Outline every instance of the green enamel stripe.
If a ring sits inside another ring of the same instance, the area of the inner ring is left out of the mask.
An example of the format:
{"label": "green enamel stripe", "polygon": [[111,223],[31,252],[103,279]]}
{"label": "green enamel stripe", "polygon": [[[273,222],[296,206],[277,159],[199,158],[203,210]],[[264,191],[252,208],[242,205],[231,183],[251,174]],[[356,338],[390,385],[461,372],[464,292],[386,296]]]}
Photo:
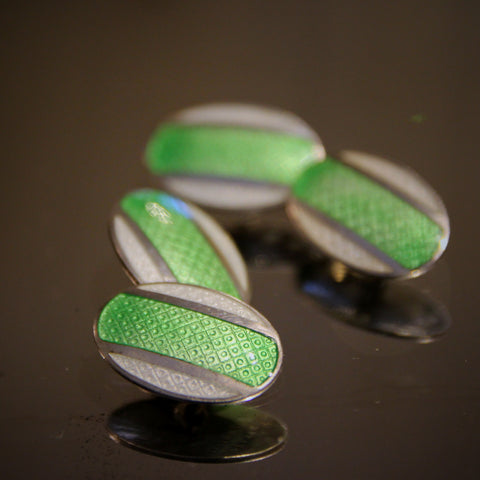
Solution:
{"label": "green enamel stripe", "polygon": [[179,199],[163,193],[150,190],[142,190],[127,195],[122,199],[121,206],[124,211],[138,226],[147,237],[165,261],[179,283],[195,284],[223,292],[241,298],[227,270],[214,250],[202,233],[190,217],[190,211],[187,205]]}
{"label": "green enamel stripe", "polygon": [[327,158],[325,161],[310,168],[300,177],[294,188],[295,196],[312,207],[319,210],[365,239],[404,267],[411,270],[419,267],[431,260],[437,250],[442,233],[440,227],[427,216],[371,179],[331,158]]}
{"label": "green enamel stripe", "polygon": [[261,386],[274,372],[278,359],[278,349],[274,340],[257,332],[205,314],[140,296],[122,293],[113,298],[102,311],[98,323],[98,334],[101,340],[121,345],[134,347],[164,355],[187,362],[230,377],[253,387]]}
{"label": "green enamel stripe", "polygon": [[225,177],[233,177],[291,185],[302,171],[315,160],[315,144],[308,140],[290,135],[262,130],[209,126],[197,126],[174,124],[159,127],[147,146],[146,157],[149,168],[156,174],[172,173],[210,175]]}

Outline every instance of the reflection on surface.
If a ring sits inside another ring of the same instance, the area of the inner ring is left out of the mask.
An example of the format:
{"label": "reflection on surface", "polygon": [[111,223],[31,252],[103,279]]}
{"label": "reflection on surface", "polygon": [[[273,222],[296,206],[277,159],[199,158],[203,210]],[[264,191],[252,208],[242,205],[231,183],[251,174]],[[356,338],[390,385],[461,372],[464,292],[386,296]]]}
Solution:
{"label": "reflection on surface", "polygon": [[334,319],[365,330],[424,343],[435,340],[447,331],[451,323],[448,312],[444,305],[407,283],[392,281],[385,281],[354,275],[343,264],[329,261],[285,226],[281,228],[270,228],[251,224],[230,231],[246,261],[256,266],[268,266],[283,262],[291,263],[297,268],[301,290],[317,300],[325,311]]}
{"label": "reflection on surface", "polygon": [[233,238],[244,259],[248,264],[258,267],[274,265],[281,263],[298,261],[299,257],[303,257],[306,250],[314,251],[313,247],[307,246],[304,240],[295,233],[283,207],[279,208],[273,208],[255,212],[222,212],[214,210],[208,210],[211,215],[228,231]]}
{"label": "reflection on surface", "polygon": [[164,399],[156,398],[132,403],[115,410],[109,417],[107,425],[110,435],[114,440],[141,451],[158,456],[180,460],[198,462],[242,462],[262,459],[277,453],[284,445],[287,433],[286,427],[273,417],[257,409],[240,405],[216,406],[199,404],[181,403]]}
{"label": "reflection on surface", "polygon": [[341,278],[337,278],[328,262],[316,262],[301,268],[299,277],[300,286],[303,291],[319,301],[322,307],[335,319],[341,320],[351,325],[382,334],[424,342],[433,341],[447,331],[451,323],[449,315],[446,309],[443,305],[426,294],[402,283],[394,282],[378,282],[365,280],[348,274]]}
{"label": "reflection on surface", "polygon": [[307,255],[315,255],[313,249],[297,236],[287,229],[281,230],[280,229],[239,227],[230,231],[244,259],[248,264],[256,266],[268,266],[286,262],[297,263],[304,262]]}

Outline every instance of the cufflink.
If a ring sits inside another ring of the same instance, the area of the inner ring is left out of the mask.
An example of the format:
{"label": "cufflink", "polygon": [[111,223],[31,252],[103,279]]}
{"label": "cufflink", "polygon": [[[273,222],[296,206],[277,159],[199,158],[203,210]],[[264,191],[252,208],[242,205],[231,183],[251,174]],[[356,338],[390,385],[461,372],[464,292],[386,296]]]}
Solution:
{"label": "cufflink", "polygon": [[175,282],[202,286],[223,292],[244,300],[248,302],[250,295],[248,276],[245,264],[233,241],[214,219],[194,205],[161,191],[149,189],[142,189],[128,193],[116,207],[110,225],[110,233],[116,251],[130,277],[137,284],[147,284],[161,282]]}
{"label": "cufflink", "polygon": [[282,205],[288,196],[289,188],[304,169],[324,158],[325,152],[320,140],[314,131],[302,120],[291,113],[271,108],[233,103],[219,103],[200,106],[183,110],[173,115],[155,131],[146,148],[145,161],[150,172],[158,176],[162,188],[207,207],[234,210],[252,210]]}
{"label": "cufflink", "polygon": [[212,403],[228,403],[246,401],[259,395],[271,386],[278,376],[282,362],[282,348],[278,334],[263,316],[247,304],[231,296],[203,287],[173,283],[160,283],[136,287],[114,297],[103,309],[94,326],[94,336],[100,353],[116,371],[139,386],[156,394],[184,401]]}
{"label": "cufflink", "polygon": [[449,236],[449,218],[442,201],[432,188],[412,170],[375,156],[357,152],[346,151],[337,158],[327,157],[324,161],[307,168],[294,184],[291,195],[287,203],[287,213],[295,227],[324,253],[336,262],[364,275],[382,278],[411,278],[421,275],[430,268],[441,255],[447,245]]}

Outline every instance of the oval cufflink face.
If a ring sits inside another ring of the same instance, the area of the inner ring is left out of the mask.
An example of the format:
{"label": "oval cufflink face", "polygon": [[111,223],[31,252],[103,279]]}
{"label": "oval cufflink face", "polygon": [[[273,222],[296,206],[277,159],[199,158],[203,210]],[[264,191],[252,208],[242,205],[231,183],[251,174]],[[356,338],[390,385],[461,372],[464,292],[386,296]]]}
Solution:
{"label": "oval cufflink face", "polygon": [[328,157],[323,162],[308,169],[300,176],[294,187],[287,209],[289,216],[301,232],[329,256],[364,274],[383,277],[415,277],[425,272],[439,257],[447,246],[449,235],[449,220],[444,205],[432,188],[413,171],[372,155],[349,151],[341,153],[338,160]]}
{"label": "oval cufflink face", "polygon": [[161,176],[162,186],[170,191],[208,207],[242,210],[271,207],[283,204],[288,196],[289,188],[303,169],[325,157],[325,152],[320,140],[312,129],[302,120],[289,112],[252,105],[221,103],[195,107],[181,111],[171,117],[155,131],[146,148],[146,164],[151,172]]}
{"label": "oval cufflink face", "polygon": [[227,403],[243,401],[256,397],[272,385],[280,370],[282,359],[282,350],[278,334],[264,317],[245,303],[216,291],[191,285],[165,283],[138,287],[116,296],[105,306],[95,324],[94,335],[101,354],[118,372],[140,386],[155,393],[177,399],[210,403]]}
{"label": "oval cufflink face", "polygon": [[114,213],[110,226],[111,235],[116,251],[135,283],[144,284],[163,282],[176,282],[203,286],[224,292],[245,300],[249,300],[249,288],[247,271],[242,258],[231,238],[211,217],[195,206],[163,192],[149,189],[132,191],[121,200]]}

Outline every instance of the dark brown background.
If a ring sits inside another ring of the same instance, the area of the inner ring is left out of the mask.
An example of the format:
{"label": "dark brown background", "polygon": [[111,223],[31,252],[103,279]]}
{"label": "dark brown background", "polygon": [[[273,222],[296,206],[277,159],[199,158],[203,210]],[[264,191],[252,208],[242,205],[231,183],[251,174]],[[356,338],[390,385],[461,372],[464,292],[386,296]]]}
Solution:
{"label": "dark brown background", "polygon": [[[471,1],[404,2],[292,1],[261,2],[125,1],[97,2],[3,2],[0,24],[2,68],[1,84],[2,158],[2,314],[0,342],[0,451],[2,478],[310,478],[361,479],[400,478],[478,478],[480,434],[480,321],[478,317],[479,63],[479,3]],[[105,231],[111,207],[126,190],[152,183],[141,163],[142,150],[152,129],[167,113],[192,104],[221,100],[247,101],[278,106],[296,112],[319,132],[328,149],[354,148],[384,155],[411,165],[437,189],[448,207],[452,225],[451,245],[437,267],[416,283],[448,306],[454,325],[442,340],[424,346],[357,331],[328,319],[314,302],[297,291],[293,266],[284,264],[269,268],[252,268],[253,303],[279,330],[285,349],[284,371],[276,388],[257,403],[287,422],[290,435],[286,448],[271,459],[243,465],[202,465],[171,461],[142,454],[111,442],[103,424],[110,411],[145,395],[114,373],[97,355],[90,328],[101,304],[130,284],[118,265]],[[421,113],[423,122],[411,121]]]}

